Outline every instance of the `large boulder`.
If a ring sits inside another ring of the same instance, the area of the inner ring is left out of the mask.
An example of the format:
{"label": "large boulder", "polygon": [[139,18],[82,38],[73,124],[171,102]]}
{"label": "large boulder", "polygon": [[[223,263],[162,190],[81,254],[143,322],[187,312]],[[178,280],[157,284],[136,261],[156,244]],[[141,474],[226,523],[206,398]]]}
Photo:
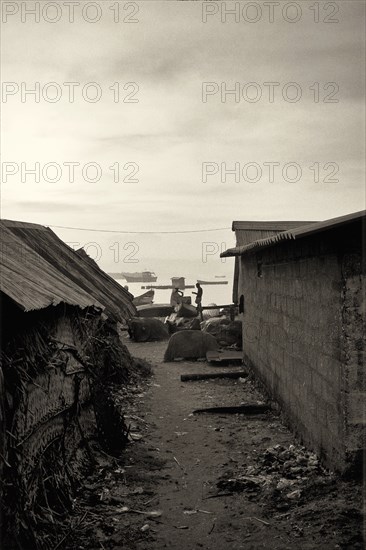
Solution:
{"label": "large boulder", "polygon": [[189,359],[194,359],[205,358],[207,351],[213,351],[219,348],[217,341],[212,335],[196,330],[183,330],[172,335],[169,341],[164,357],[164,361],[167,362],[173,361],[178,358]]}
{"label": "large boulder", "polygon": [[133,318],[128,321],[128,332],[131,339],[137,342],[160,341],[168,338],[169,336],[168,330],[162,321],[152,318],[148,318],[140,317],[138,318]]}
{"label": "large boulder", "polygon": [[234,345],[241,349],[242,347],[242,322],[239,320],[232,321],[226,317],[215,317],[201,323],[201,330],[214,336],[219,344],[224,347],[226,347]]}

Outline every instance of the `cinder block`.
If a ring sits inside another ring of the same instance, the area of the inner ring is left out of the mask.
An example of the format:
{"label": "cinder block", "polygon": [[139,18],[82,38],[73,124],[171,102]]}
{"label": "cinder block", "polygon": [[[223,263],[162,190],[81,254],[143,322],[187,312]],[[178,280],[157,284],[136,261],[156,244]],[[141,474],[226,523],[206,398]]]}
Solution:
{"label": "cinder block", "polygon": [[295,281],[295,297],[298,298],[303,298],[304,294],[304,291],[301,279],[299,278],[301,277],[297,277]]}
{"label": "cinder block", "polygon": [[300,260],[299,264],[300,268],[300,277],[303,281],[304,280],[308,277],[308,268],[309,260]]}
{"label": "cinder block", "polygon": [[290,317],[293,316],[294,312],[293,300],[292,296],[287,296],[286,299],[286,305],[287,313]]}
{"label": "cinder block", "polygon": [[297,318],[301,318],[301,311],[300,300],[298,299],[294,299],[293,303],[294,305],[294,316]]}
{"label": "cinder block", "polygon": [[304,298],[300,300],[300,317],[302,321],[306,320],[305,321],[309,319],[309,316],[312,316],[314,311],[310,302],[309,302]]}
{"label": "cinder block", "polygon": [[[257,278],[255,259],[246,258],[243,263],[249,266],[243,272],[251,275],[242,281],[245,289],[247,319],[258,325],[257,337],[246,345],[246,352],[273,392],[287,407],[302,434],[326,453],[329,460],[341,462],[344,453],[343,422],[343,392],[346,376],[340,358],[346,364],[350,393],[346,395],[350,426],[358,429],[359,423],[366,423],[366,401],[365,396],[366,378],[361,367],[366,357],[361,342],[365,328],[359,320],[361,316],[361,298],[359,277],[350,276],[344,297],[344,306],[342,311],[340,282],[341,278],[340,265],[332,242],[323,235],[318,235],[297,243],[291,242],[263,251],[265,262],[278,263],[282,257],[287,263],[263,268],[263,278]],[[357,449],[360,440],[355,436],[349,437],[349,445]],[[312,254],[312,258],[303,258]],[[321,249],[325,254],[319,255]]]}
{"label": "cinder block", "polygon": [[366,424],[366,392],[350,392],[347,399],[348,411],[348,424]]}

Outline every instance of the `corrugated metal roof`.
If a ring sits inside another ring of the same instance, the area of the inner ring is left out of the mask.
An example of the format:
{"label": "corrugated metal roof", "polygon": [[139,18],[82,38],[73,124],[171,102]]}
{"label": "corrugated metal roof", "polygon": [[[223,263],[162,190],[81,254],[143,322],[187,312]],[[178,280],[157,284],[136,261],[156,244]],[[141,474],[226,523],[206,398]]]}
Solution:
{"label": "corrugated metal roof", "polygon": [[314,221],[232,221],[232,231],[244,230],[275,231],[282,231],[298,227],[299,225],[303,225],[307,224],[314,223]]}
{"label": "corrugated metal roof", "polygon": [[2,269],[0,284],[0,289],[25,310],[39,309],[62,302],[82,307],[95,306],[105,309],[106,313],[116,320],[122,320],[132,315],[136,315],[136,310],[132,302],[132,296],[125,289],[98,267],[96,263],[78,254],[61,240],[50,229],[40,225],[10,220],[0,220],[1,252],[0,262]]}
{"label": "corrugated metal roof", "polygon": [[[296,221],[234,221],[232,225],[232,230],[235,231],[236,237],[236,248],[231,250],[235,250],[239,247],[243,247],[258,240],[270,238],[283,231],[314,222]],[[233,302],[237,304],[238,298],[238,288],[239,266],[236,258],[234,271],[233,290]]]}
{"label": "corrugated metal roof", "polygon": [[303,221],[284,221],[280,222],[276,221],[255,221],[257,222],[249,221],[234,221],[232,225],[232,230],[235,231],[236,237],[236,246],[242,246],[258,240],[271,237],[279,233],[302,225],[306,225],[315,222]]}
{"label": "corrugated metal roof", "polygon": [[224,257],[239,256],[251,251],[254,251],[265,247],[272,246],[282,241],[302,238],[319,232],[337,228],[341,226],[366,217],[366,210],[365,210],[319,222],[313,222],[281,232],[277,233],[274,235],[247,243],[225,251],[219,256]]}

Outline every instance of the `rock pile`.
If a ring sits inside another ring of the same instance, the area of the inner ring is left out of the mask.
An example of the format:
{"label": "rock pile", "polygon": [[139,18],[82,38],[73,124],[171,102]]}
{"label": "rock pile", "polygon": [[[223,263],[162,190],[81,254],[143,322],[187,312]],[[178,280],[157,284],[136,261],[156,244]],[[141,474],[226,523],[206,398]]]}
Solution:
{"label": "rock pile", "polygon": [[291,445],[287,447],[276,445],[268,448],[256,458],[256,464],[244,467],[238,476],[219,480],[218,488],[238,492],[245,492],[249,498],[254,498],[263,492],[267,498],[271,495],[273,499],[279,502],[284,500],[286,504],[277,506],[284,509],[292,503],[301,500],[304,490],[310,484],[322,482],[328,474],[321,466],[315,453],[309,452],[302,446]]}
{"label": "rock pile", "polygon": [[316,454],[308,451],[304,447],[300,446],[290,445],[286,448],[281,445],[275,445],[275,446],[267,448],[259,459],[261,472],[265,471],[267,473],[280,473],[285,477],[291,479],[311,475],[319,472],[321,468]]}
{"label": "rock pile", "polygon": [[222,347],[236,346],[238,350],[242,348],[242,324],[240,320],[236,320],[232,321],[225,317],[217,317],[201,322],[201,330],[213,335]]}

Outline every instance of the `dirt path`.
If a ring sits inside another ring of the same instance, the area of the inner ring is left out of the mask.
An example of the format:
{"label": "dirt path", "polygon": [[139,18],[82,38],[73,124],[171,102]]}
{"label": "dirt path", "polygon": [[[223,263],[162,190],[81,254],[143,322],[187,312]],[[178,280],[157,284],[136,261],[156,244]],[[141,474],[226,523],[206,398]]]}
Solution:
{"label": "dirt path", "polygon": [[[229,543],[232,549],[247,548],[244,538],[251,535],[253,548],[269,547],[261,534],[269,528],[261,521],[249,519],[254,516],[261,519],[262,511],[256,504],[249,503],[239,511],[237,498],[231,496],[209,497],[221,492],[216,486],[224,466],[230,467],[241,461],[243,454],[253,447],[253,434],[261,431],[263,420],[249,420],[240,415],[192,415],[192,410],[208,406],[240,404],[244,400],[253,399],[252,395],[243,393],[243,383],[231,380],[222,380],[181,383],[179,374],[213,370],[204,363],[181,362],[172,364],[161,363],[163,347],[145,344],[143,349],[137,345],[131,345],[130,350],[140,356],[144,352],[159,364],[155,371],[155,380],[144,402],[154,425],[150,438],[150,443],[165,461],[166,482],[157,487],[159,507],[164,513],[164,529],[158,529],[154,548],[166,547],[170,549],[195,548],[224,548]],[[261,433],[256,439],[265,439],[268,446],[273,437]],[[237,440],[239,432],[243,432],[240,447]],[[229,370],[241,370],[239,366]],[[278,548],[284,545],[278,540]],[[187,512],[201,510],[194,513]]]}
{"label": "dirt path", "polygon": [[[89,543],[77,544],[71,548],[147,550],[181,550],[294,549],[363,548],[361,540],[361,492],[359,484],[339,480],[323,472],[315,465],[308,469],[300,455],[292,461],[289,446],[296,443],[293,435],[282,424],[280,418],[272,414],[253,417],[235,414],[191,414],[194,409],[211,406],[232,405],[264,399],[250,381],[226,379],[195,382],[180,382],[180,374],[224,370],[198,362],[162,363],[166,343],[135,343],[127,341],[127,345],[133,355],[147,359],[155,364],[154,375],[142,390],[138,387],[127,415],[134,441],[127,449],[121,462],[115,463],[113,469],[100,468],[102,478],[93,480],[89,502],[89,529],[84,534]],[[122,505],[133,510],[162,513],[156,517],[131,512],[123,513]],[[282,446],[271,452],[265,449]],[[242,367],[229,367],[230,372]],[[296,467],[292,474],[288,474],[289,469]],[[283,458],[276,458],[279,452]]]}

